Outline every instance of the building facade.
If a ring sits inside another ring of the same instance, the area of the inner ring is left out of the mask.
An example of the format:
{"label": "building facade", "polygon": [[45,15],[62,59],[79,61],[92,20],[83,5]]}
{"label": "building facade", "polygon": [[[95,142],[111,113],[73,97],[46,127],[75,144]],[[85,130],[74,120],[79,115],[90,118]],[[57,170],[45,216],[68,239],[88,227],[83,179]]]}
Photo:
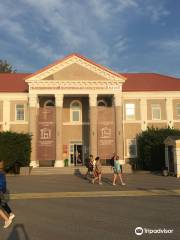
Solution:
{"label": "building facade", "polygon": [[32,143],[31,166],[35,167],[42,166],[46,166],[63,167],[65,158],[70,165],[83,165],[87,157],[91,154],[95,156],[99,155],[104,162],[111,158],[114,152],[118,154],[122,163],[128,163],[129,159],[137,158],[136,136],[142,131],[152,126],[157,127],[169,127],[180,128],[180,79],[151,73],[121,74],[110,70],[78,54],[72,54],[63,59],[52,64],[32,74],[21,74],[17,73],[7,74],[0,74],[0,131],[28,132],[32,134]]}

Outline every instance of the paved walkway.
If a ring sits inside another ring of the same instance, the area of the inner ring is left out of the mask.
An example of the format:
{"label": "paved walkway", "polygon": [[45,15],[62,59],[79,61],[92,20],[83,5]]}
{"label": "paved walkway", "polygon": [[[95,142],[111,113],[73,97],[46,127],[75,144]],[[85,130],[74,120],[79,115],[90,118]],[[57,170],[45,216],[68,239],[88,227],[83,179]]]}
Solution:
{"label": "paved walkway", "polygon": [[179,220],[179,216],[180,208],[179,204],[180,190],[180,180],[173,177],[164,177],[152,174],[138,174],[125,175],[126,186],[117,185],[112,187],[112,175],[103,175],[103,185],[91,184],[80,176],[73,175],[69,176],[56,175],[50,176],[30,176],[26,177],[20,176],[12,176],[8,177],[8,186],[11,191],[10,195],[11,199],[9,203],[16,215],[12,225],[7,229],[3,229],[3,222],[0,220],[0,240],[60,240],[77,240],[90,240],[95,239],[112,240],[123,239],[130,240],[137,239],[135,232],[136,227],[155,229],[173,229],[173,234],[150,235],[144,234],[140,238],[144,240],[151,239],[162,239],[175,240],[180,239]]}

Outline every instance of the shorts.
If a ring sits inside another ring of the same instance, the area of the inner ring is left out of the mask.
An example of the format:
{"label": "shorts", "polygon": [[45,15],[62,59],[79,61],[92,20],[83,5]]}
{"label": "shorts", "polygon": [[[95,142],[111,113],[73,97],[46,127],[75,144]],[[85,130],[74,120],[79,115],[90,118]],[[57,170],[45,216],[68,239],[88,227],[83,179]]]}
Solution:
{"label": "shorts", "polygon": [[114,174],[118,174],[121,173],[121,168],[119,169],[113,168]]}

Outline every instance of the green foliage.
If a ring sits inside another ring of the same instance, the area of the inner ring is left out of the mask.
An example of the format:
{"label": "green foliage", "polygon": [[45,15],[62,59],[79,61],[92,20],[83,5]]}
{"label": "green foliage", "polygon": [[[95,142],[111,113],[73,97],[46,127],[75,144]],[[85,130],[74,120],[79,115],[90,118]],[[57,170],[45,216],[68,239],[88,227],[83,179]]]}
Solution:
{"label": "green foliage", "polygon": [[0,132],[0,161],[4,161],[4,167],[6,171],[14,171],[18,170],[15,168],[19,167],[24,166],[29,166],[30,161],[31,147],[31,136],[28,134],[12,132]]}
{"label": "green foliage", "polygon": [[165,149],[164,140],[169,136],[180,136],[180,130],[171,128],[164,128],[160,129],[151,127],[153,128],[149,128],[145,131],[144,131],[137,136],[138,156],[138,167],[145,170],[157,171],[160,170],[165,167]]}
{"label": "green foliage", "polygon": [[8,60],[1,60],[0,58],[0,73],[9,73],[16,72],[15,68],[13,71],[13,66],[6,61]]}

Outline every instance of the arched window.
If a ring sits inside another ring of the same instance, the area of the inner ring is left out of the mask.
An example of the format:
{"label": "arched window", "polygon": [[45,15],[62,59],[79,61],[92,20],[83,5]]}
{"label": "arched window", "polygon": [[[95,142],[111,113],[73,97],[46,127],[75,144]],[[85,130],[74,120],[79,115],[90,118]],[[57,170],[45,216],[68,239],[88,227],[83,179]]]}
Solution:
{"label": "arched window", "polygon": [[107,106],[107,102],[105,100],[101,99],[102,100],[98,100],[98,106],[102,107],[106,107]]}
{"label": "arched window", "polygon": [[82,106],[80,101],[76,100],[75,100],[71,102],[70,107],[71,122],[81,122],[82,120]]}
{"label": "arched window", "polygon": [[55,106],[54,101],[52,100],[46,100],[44,103],[44,107],[48,107]]}

